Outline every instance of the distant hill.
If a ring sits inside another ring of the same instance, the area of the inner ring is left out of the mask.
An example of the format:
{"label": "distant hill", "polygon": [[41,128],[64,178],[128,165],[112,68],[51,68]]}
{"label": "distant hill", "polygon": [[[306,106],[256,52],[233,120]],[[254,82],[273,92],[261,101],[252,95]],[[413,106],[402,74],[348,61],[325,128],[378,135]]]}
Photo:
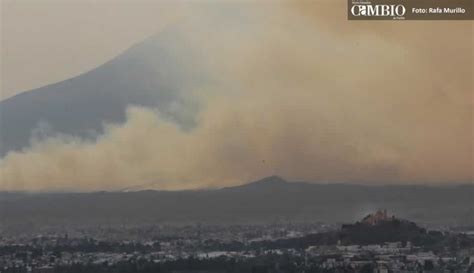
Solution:
{"label": "distant hill", "polygon": [[332,245],[340,244],[343,245],[362,245],[383,244],[389,242],[399,242],[403,244],[409,242],[416,246],[430,247],[432,249],[443,249],[448,246],[452,248],[461,248],[474,247],[474,239],[464,234],[450,233],[443,233],[439,231],[432,231],[419,227],[413,222],[406,220],[393,217],[393,219],[380,221],[375,224],[371,224],[363,221],[345,225],[339,230],[310,234],[302,237],[286,239],[281,239],[273,241],[263,241],[254,243],[253,247],[261,248],[260,247],[273,249],[274,248],[307,248],[311,246]]}
{"label": "distant hill", "polygon": [[394,218],[393,220],[387,221],[382,221],[376,224],[372,225],[362,222],[358,222],[354,224],[347,225],[343,225],[342,229],[339,232],[338,236],[341,241],[347,244],[373,244],[383,242],[394,242],[419,241],[424,239],[428,232],[423,228],[419,227],[413,222],[402,219]]}
{"label": "distant hill", "polygon": [[474,212],[472,198],[474,194],[474,185],[436,187],[432,186],[375,186],[340,184],[314,184],[302,182],[288,182],[278,177],[271,177],[242,186],[211,190],[175,191],[156,191],[150,190],[131,192],[58,193],[0,193],[0,228],[10,226],[31,228],[44,225],[108,224],[163,223],[187,223],[196,222],[220,224],[227,223],[265,223],[294,221],[313,221],[347,223],[356,221],[378,208],[387,208],[398,217],[409,219],[422,224],[466,225],[473,224]]}

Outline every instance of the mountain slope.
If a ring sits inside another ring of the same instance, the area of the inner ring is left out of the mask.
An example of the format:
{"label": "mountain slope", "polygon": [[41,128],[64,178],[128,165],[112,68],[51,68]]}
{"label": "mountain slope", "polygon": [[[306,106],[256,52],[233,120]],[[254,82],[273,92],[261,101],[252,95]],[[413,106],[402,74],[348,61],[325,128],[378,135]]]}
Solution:
{"label": "mountain slope", "polygon": [[197,68],[194,61],[196,56],[178,32],[170,29],[131,48],[116,58],[89,72],[61,82],[19,94],[0,102],[0,157],[10,151],[27,147],[32,134],[36,137],[43,137],[53,133],[58,133],[93,138],[102,132],[104,123],[119,123],[125,120],[126,107],[130,105],[138,105],[157,108],[163,117],[179,123],[182,127],[191,127],[194,123],[194,116],[199,107],[188,92],[196,88],[207,79],[202,70]]}
{"label": "mountain slope", "polygon": [[9,193],[0,193],[0,214],[2,218],[0,225],[15,226],[26,223],[30,226],[53,225],[140,223],[186,223],[193,222],[216,223],[256,223],[280,221],[302,221],[351,222],[358,219],[377,208],[386,208],[398,216],[422,223],[430,224],[462,225],[474,223],[474,210],[472,200],[474,193],[474,185],[441,187],[427,186],[373,186],[334,184],[313,184],[301,182],[297,183],[285,182],[279,178],[270,178],[259,182],[237,187],[216,190],[176,191],[103,192],[91,193],[45,193],[41,194]]}

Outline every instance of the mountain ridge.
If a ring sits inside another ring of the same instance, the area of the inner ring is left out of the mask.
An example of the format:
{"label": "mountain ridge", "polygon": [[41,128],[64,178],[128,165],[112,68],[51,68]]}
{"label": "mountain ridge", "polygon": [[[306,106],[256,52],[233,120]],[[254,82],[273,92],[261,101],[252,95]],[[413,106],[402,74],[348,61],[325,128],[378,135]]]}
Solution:
{"label": "mountain ridge", "polygon": [[123,123],[126,118],[126,108],[131,105],[156,108],[164,118],[176,123],[183,128],[192,128],[195,124],[194,116],[198,111],[199,105],[190,94],[191,87],[196,88],[209,79],[204,71],[192,65],[197,55],[178,33],[168,30],[153,36],[129,48],[119,55],[95,68],[71,78],[17,94],[0,102],[0,158],[11,151],[18,151],[29,147],[31,138],[44,138],[52,135],[65,134],[92,140],[103,133],[105,123]]}
{"label": "mountain ridge", "polygon": [[274,183],[264,178],[264,182],[248,184],[231,188],[175,191],[163,191],[149,190],[125,192],[63,193],[0,193],[0,213],[4,221],[0,221],[0,228],[17,228],[27,222],[35,223],[30,227],[48,225],[106,225],[144,223],[154,224],[161,223],[193,223],[200,222],[221,224],[232,223],[269,223],[285,219],[295,222],[315,221],[333,223],[351,222],[361,218],[377,208],[386,208],[398,216],[424,224],[437,225],[474,225],[474,205],[471,200],[474,195],[474,186],[466,187],[448,186],[444,187],[416,186],[384,186],[296,183],[290,182]]}
{"label": "mountain ridge", "polygon": [[370,184],[347,182],[321,182],[315,181],[287,180],[278,175],[271,175],[262,178],[237,185],[221,187],[198,188],[171,190],[153,188],[160,183],[159,182],[155,182],[137,185],[133,185],[114,190],[82,191],[69,191],[65,190],[61,191],[42,191],[36,192],[16,190],[18,191],[0,191],[0,194],[10,193],[17,194],[77,194],[112,193],[128,193],[151,192],[205,192],[253,188],[276,186],[290,187],[293,186],[306,186],[310,187],[314,186],[329,187],[338,188],[336,187],[359,188],[394,188],[401,189],[405,188],[414,189],[441,189],[445,188],[452,189],[461,189],[474,190],[474,183],[467,182],[454,184],[374,184]]}

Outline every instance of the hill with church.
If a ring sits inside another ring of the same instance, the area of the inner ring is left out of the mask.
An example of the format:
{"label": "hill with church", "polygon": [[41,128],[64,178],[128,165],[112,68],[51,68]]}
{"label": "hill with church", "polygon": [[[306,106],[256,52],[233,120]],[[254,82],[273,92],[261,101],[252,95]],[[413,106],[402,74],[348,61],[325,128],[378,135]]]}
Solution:
{"label": "hill with church", "polygon": [[441,249],[447,246],[454,247],[474,247],[474,239],[464,234],[443,232],[434,230],[428,230],[419,226],[415,223],[405,219],[400,219],[393,215],[389,216],[386,210],[379,210],[374,213],[368,215],[356,223],[344,225],[338,230],[320,233],[311,234],[298,238],[284,239],[271,242],[264,242],[261,246],[273,248],[306,248],[311,246],[324,245],[370,245],[383,244],[391,242],[396,242],[418,246],[428,247],[432,249]]}

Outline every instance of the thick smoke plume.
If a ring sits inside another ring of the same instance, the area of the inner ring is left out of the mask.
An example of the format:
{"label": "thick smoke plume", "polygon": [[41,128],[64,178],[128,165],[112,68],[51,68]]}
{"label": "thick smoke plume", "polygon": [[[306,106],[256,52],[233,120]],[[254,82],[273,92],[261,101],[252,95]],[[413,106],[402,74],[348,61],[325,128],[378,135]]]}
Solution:
{"label": "thick smoke plume", "polygon": [[192,91],[203,106],[197,118],[198,125],[193,130],[183,131],[175,124],[162,119],[156,110],[129,106],[126,124],[109,124],[104,134],[93,143],[72,137],[54,137],[39,141],[32,140],[31,147],[21,152],[11,152],[0,163],[1,180],[0,190],[111,190],[143,185],[150,188],[173,189],[228,186],[241,183],[275,173],[289,179],[328,182],[385,183],[449,183],[472,182],[473,175],[472,96],[472,23],[456,22],[441,25],[430,22],[348,22],[345,18],[345,9],[319,14],[320,10],[312,7],[273,6],[262,10],[258,7],[234,9],[231,14],[207,16],[185,22],[179,29],[199,55],[202,66],[214,79],[208,84]]}

